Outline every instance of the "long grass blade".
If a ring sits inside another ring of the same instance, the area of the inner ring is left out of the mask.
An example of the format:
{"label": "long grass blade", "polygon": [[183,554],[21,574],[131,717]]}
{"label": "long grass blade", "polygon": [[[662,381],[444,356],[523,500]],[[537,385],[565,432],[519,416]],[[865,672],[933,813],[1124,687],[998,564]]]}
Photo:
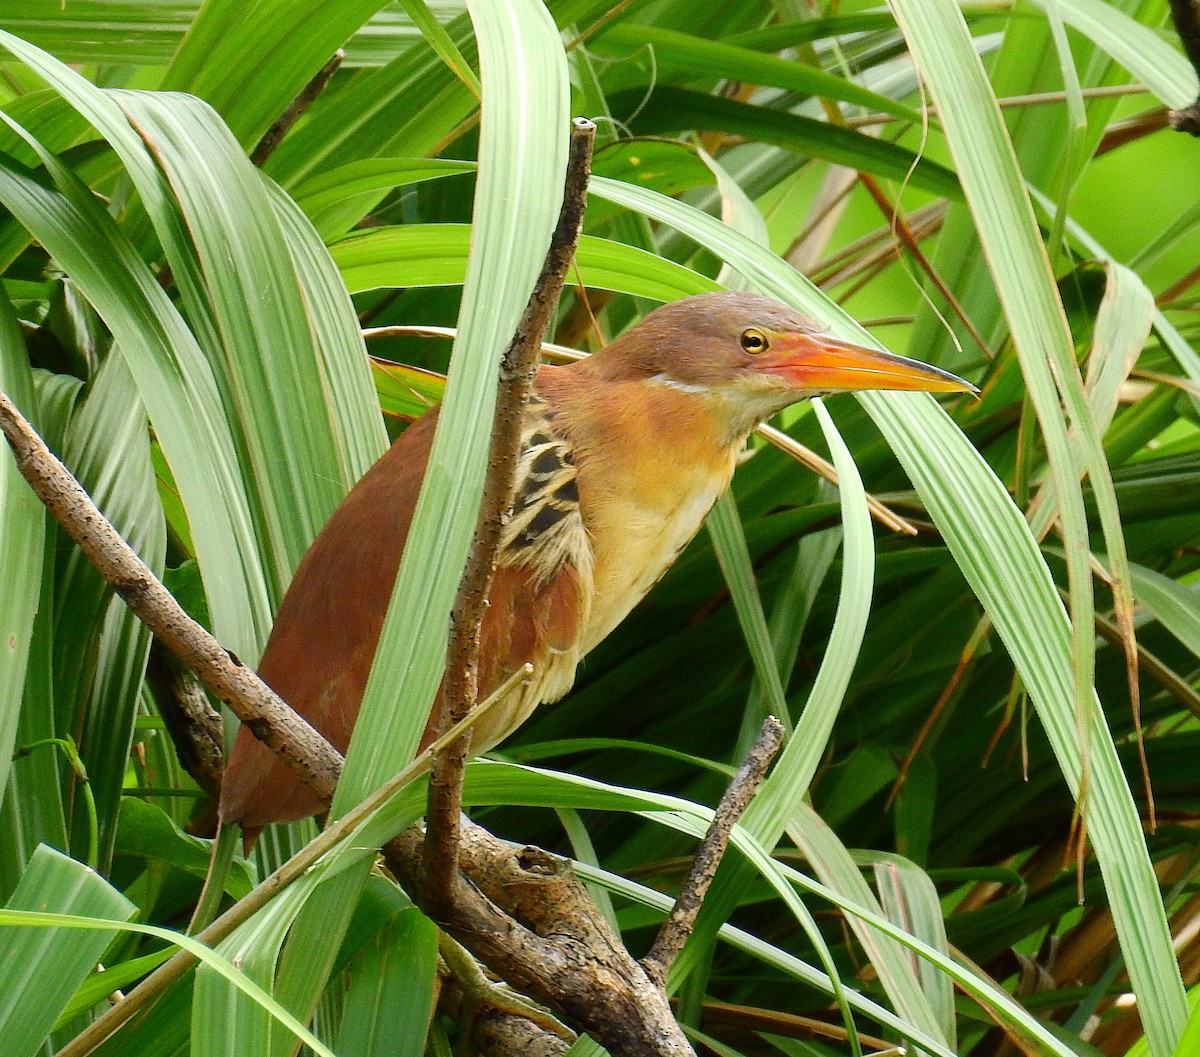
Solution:
{"label": "long grass blade", "polygon": [[[1182,985],[1138,815],[1092,690],[1094,661],[1093,616],[1086,521],[1077,473],[1086,470],[1102,502],[1100,511],[1117,591],[1123,583],[1124,543],[1109,473],[1078,374],[1060,303],[1011,147],[966,26],[956,6],[939,0],[893,0],[892,6],[917,63],[939,105],[941,120],[999,293],[1046,444],[1059,504],[1068,567],[1072,625],[1072,710],[1064,715],[1061,698],[1034,698],[1067,780],[1078,798],[1104,874],[1114,918],[1147,1030],[1157,1052],[1169,1053],[1185,1019]],[[1059,396],[1067,409],[1080,458],[1073,454],[1059,405]]]}
{"label": "long grass blade", "polygon": [[[5,512],[0,521],[0,567],[7,571],[7,588],[0,595],[0,636],[10,647],[0,652],[0,802],[4,799],[22,703],[33,629],[41,592],[43,550],[46,534],[45,513],[15,465],[6,448],[0,463],[0,508]],[[19,407],[34,408],[32,377],[17,320],[7,295],[0,298],[0,387]]]}
{"label": "long grass blade", "polygon": [[[392,774],[412,753],[443,671],[449,614],[473,532],[489,439],[498,357],[511,337],[542,263],[559,210],[568,135],[566,65],[557,31],[543,7],[529,0],[471,5],[480,47],[484,89],[479,166],[471,246],[457,336],[438,432],[375,661],[331,815],[341,815]],[[370,861],[354,853],[343,870],[312,899],[293,928],[276,991],[283,1003],[306,1016],[311,1012],[331,964],[331,936],[342,936]],[[273,935],[292,920],[296,905],[259,914]]]}

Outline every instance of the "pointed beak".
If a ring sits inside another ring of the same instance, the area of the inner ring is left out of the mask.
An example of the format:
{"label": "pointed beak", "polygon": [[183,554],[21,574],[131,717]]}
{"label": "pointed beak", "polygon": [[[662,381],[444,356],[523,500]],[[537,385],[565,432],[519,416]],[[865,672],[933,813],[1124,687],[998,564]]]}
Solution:
{"label": "pointed beak", "polygon": [[979,392],[974,385],[950,373],[919,361],[853,344],[823,333],[807,334],[793,331],[774,335],[770,349],[756,361],[763,371],[784,377],[792,388],[820,393],[867,390],[887,390],[945,392]]}

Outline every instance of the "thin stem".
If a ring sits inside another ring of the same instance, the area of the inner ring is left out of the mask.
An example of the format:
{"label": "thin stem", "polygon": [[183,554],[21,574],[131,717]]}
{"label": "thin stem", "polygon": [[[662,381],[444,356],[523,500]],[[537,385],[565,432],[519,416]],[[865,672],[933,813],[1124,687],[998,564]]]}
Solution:
{"label": "thin stem", "polygon": [[783,743],[784,727],[775,717],[768,716],[741,766],[724,793],[674,905],[642,963],[648,976],[663,988],[671,967],[693,930],[698,913],[727,848],[733,826],[745,811]]}
{"label": "thin stem", "polygon": [[98,869],[98,813],[86,768],[74,742],[71,738],[47,737],[20,747],[11,755],[14,760],[30,755],[34,749],[46,746],[53,746],[61,752],[68,762],[74,778],[78,781],[88,821],[88,846],[86,862],[92,869]]}
{"label": "thin stem", "polygon": [[333,55],[317,72],[261,138],[251,154],[250,159],[255,166],[261,167],[278,147],[287,133],[325,90],[333,76],[342,64],[346,53],[339,48]]}

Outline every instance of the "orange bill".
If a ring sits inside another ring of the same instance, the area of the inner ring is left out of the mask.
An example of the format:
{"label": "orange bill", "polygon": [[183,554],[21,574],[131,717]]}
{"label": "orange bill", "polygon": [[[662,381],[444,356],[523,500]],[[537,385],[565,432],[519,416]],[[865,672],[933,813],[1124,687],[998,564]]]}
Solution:
{"label": "orange bill", "polygon": [[794,388],[823,393],[863,390],[889,390],[943,392],[978,392],[974,385],[950,373],[916,360],[854,344],[823,333],[811,334],[785,332],[775,336],[770,349],[759,361],[761,369],[783,375]]}

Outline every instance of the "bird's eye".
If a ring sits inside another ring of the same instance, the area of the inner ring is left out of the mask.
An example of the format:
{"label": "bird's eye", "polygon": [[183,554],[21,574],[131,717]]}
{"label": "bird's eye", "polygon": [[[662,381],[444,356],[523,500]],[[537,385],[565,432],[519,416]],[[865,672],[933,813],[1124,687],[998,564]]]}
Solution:
{"label": "bird's eye", "polygon": [[756,355],[766,351],[769,346],[769,341],[765,334],[757,329],[751,328],[746,330],[741,334],[740,343],[744,351],[752,355]]}

